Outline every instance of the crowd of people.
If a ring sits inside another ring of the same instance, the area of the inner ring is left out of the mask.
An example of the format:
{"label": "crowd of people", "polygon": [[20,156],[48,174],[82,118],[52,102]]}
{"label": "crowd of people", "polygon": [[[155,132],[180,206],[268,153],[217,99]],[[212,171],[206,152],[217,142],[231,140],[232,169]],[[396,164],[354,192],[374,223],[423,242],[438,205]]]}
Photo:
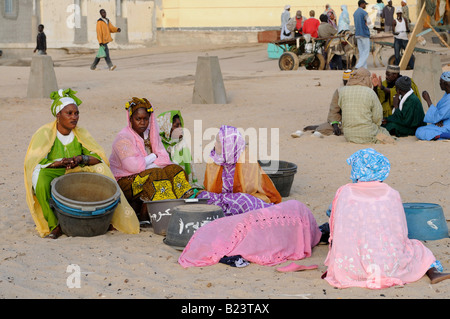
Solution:
{"label": "crowd of people", "polygon": [[[183,118],[179,110],[163,112],[156,116],[155,109],[148,99],[133,97],[123,104],[127,122],[114,139],[109,157],[86,129],[78,127],[80,100],[71,88],[51,93],[52,104],[50,108],[55,120],[40,127],[32,137],[25,157],[24,172],[27,203],[40,237],[55,239],[63,235],[58,219],[50,204],[52,180],[63,175],[84,172],[97,173],[111,177],[116,180],[121,192],[121,199],[112,217],[110,229],[136,235],[150,217],[144,202],[177,199],[202,198],[222,209],[225,217],[209,222],[197,230],[179,258],[179,263],[184,267],[213,265],[225,257],[236,256],[261,265],[275,265],[288,260],[305,258],[311,255],[313,247],[322,242],[330,246],[325,263],[327,271],[322,277],[335,287],[362,287],[378,289],[416,281],[426,274],[433,284],[450,278],[432,252],[418,240],[408,239],[406,220],[399,193],[384,182],[390,171],[390,162],[385,156],[370,148],[361,149],[346,159],[351,168],[351,183],[338,188],[333,201],[329,222],[319,226],[309,208],[297,200],[282,201],[282,197],[272,181],[257,162],[251,162],[245,140],[236,127],[225,125],[220,127],[206,167],[203,183],[199,183],[193,164],[190,150],[183,138]],[[344,72],[343,85],[335,90],[326,123],[303,128],[325,135],[344,135],[347,141],[360,144],[370,144],[392,142],[393,138],[414,135],[419,139],[434,140],[450,138],[450,72],[444,72],[440,78],[441,89],[445,92],[444,97],[434,106],[426,90],[421,96],[429,105],[428,112],[424,113],[417,87],[409,77],[401,75],[399,66],[391,65],[387,68],[385,82],[362,66]],[[319,23],[306,23],[316,14],[312,11],[306,20],[299,11],[296,15],[294,33],[316,28],[320,37],[322,23],[337,29],[349,25],[347,21],[337,23],[334,11],[328,6]],[[373,276],[374,266],[379,268],[378,276]],[[364,21],[366,16],[362,13],[359,20]],[[304,131],[298,131],[295,136],[300,136]]]}
{"label": "crowd of people", "polygon": [[[409,11],[406,0],[401,1],[401,7],[394,8],[391,0],[385,6],[382,0],[377,0],[376,4],[371,7],[376,11],[376,16],[375,21],[371,21],[368,12],[366,11],[368,3],[364,0],[358,0],[358,7],[353,14],[354,25],[354,29],[351,29],[350,22],[350,17],[347,5],[341,5],[341,11],[338,17],[335,11],[327,4],[323,13],[317,18],[314,10],[309,11],[309,18],[304,17],[301,10],[297,10],[295,16],[291,18],[290,13],[291,5],[286,5],[281,16],[281,27],[280,40],[287,40],[294,39],[298,37],[308,35],[315,39],[320,39],[325,41],[325,47],[330,39],[338,35],[342,35],[353,31],[356,41],[359,57],[355,69],[362,67],[367,68],[367,60],[369,56],[371,47],[370,36],[371,38],[371,28],[377,32],[387,32],[393,35],[394,39],[393,48],[394,46],[395,65],[399,65],[401,58],[401,52],[406,49],[408,42],[408,35],[410,32],[409,23],[410,25]],[[330,68],[334,69],[343,70],[343,65],[341,59],[341,55],[334,55],[333,59],[330,63]],[[414,69],[414,59],[412,56],[407,64],[410,69]],[[326,56],[326,51],[322,53]]]}
{"label": "crowd of people", "polygon": [[364,68],[353,70],[348,70],[343,73],[343,85],[334,92],[330,105],[326,122],[318,125],[309,125],[292,133],[291,136],[296,138],[302,136],[305,131],[311,131],[318,136],[339,135],[343,134],[347,141],[360,144],[373,143],[393,143],[398,137],[415,136],[420,140],[429,140],[450,139],[450,108],[447,95],[450,91],[450,72],[443,72],[440,78],[440,87],[444,92],[442,99],[434,106],[427,91],[422,92],[422,97],[427,103],[429,107],[426,113],[424,112],[418,87],[411,78],[400,74],[400,67],[393,65],[389,65],[386,70],[386,78],[383,82],[380,77]]}
{"label": "crowd of people", "polygon": [[[194,172],[189,148],[183,142],[183,123],[181,113],[177,110],[165,112],[155,117],[154,108],[147,99],[134,97],[124,105],[128,123],[117,135],[113,142],[111,155],[107,157],[103,149],[85,129],[78,127],[80,100],[72,89],[59,90],[52,93],[51,111],[56,120],[42,126],[32,137],[26,154],[24,168],[27,203],[40,236],[55,239],[63,235],[58,219],[50,204],[52,180],[62,175],[80,172],[94,172],[114,178],[120,187],[121,199],[111,221],[110,229],[137,235],[144,221],[148,223],[149,216],[145,202],[171,199],[204,198],[208,203],[222,208],[225,217],[210,222],[198,229],[180,256],[179,262],[184,267],[212,265],[226,257],[235,256],[247,263],[252,262],[264,265],[274,265],[289,260],[310,257],[313,247],[321,242],[331,244],[326,263],[329,271],[322,277],[335,287],[361,286],[371,288],[382,288],[414,281],[427,274],[433,283],[450,278],[450,274],[442,273],[442,267],[433,255],[420,241],[407,239],[407,231],[387,226],[399,224],[406,228],[405,217],[398,194],[383,182],[390,170],[388,159],[371,149],[364,149],[351,156],[347,161],[352,167],[352,183],[339,189],[333,202],[330,222],[319,226],[309,208],[297,200],[282,201],[281,195],[268,175],[264,173],[259,163],[250,161],[245,140],[237,128],[225,125],[221,126],[207,164],[203,185],[199,185]],[[382,139],[378,136],[395,132],[398,136],[413,134],[404,122],[420,124],[421,131],[415,134],[429,139],[448,138],[450,131],[450,106],[447,101],[450,90],[450,72],[442,73],[441,86],[446,95],[435,107],[425,92],[422,97],[431,105],[426,117],[420,115],[421,103],[411,88],[411,79],[399,75],[394,85],[403,98],[394,98],[392,112],[382,127],[383,109],[376,92],[371,86],[379,80],[363,67],[353,72],[346,72],[343,86],[335,92],[332,103],[336,109],[329,113],[337,120],[322,126],[337,135],[341,131],[349,141],[357,143],[376,143]],[[345,236],[345,227],[349,227],[347,210],[356,199],[351,197],[355,189],[366,195],[361,205],[370,205],[370,215],[355,214],[362,225],[374,225],[375,229],[365,228],[350,238]],[[378,224],[370,222],[384,210],[393,219],[383,226],[383,243],[389,240],[392,253],[378,254],[362,263],[355,254],[362,246],[377,250],[380,244]],[[347,254],[359,267],[350,274],[340,266],[341,254]],[[385,269],[379,281],[373,283],[370,268],[375,264]],[[387,192],[386,203],[379,202],[378,192]],[[407,249],[415,254],[400,254]],[[362,244],[358,236],[368,241]],[[424,121],[431,121],[431,125],[424,125]]]}

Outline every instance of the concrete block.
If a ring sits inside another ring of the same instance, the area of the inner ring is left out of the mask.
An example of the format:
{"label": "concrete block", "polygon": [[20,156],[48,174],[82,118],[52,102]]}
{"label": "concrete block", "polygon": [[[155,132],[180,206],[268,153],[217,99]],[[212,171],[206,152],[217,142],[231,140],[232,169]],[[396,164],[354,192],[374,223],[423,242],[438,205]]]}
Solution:
{"label": "concrete block", "polygon": [[192,102],[194,104],[226,104],[227,102],[226,94],[221,71],[218,58],[217,56],[199,56],[198,58]]}
{"label": "concrete block", "polygon": [[[440,88],[439,81],[440,77],[442,73],[442,68],[441,59],[439,55],[435,54],[416,54],[415,59],[414,68],[412,77],[417,86],[419,90],[421,95],[424,90],[428,92],[433,103],[436,104],[442,97],[444,93]],[[428,109],[428,105],[421,96],[422,103],[425,113]]]}
{"label": "concrete block", "polygon": [[32,58],[28,83],[27,98],[50,98],[51,92],[58,90],[58,86],[51,56],[47,55],[34,55]]}

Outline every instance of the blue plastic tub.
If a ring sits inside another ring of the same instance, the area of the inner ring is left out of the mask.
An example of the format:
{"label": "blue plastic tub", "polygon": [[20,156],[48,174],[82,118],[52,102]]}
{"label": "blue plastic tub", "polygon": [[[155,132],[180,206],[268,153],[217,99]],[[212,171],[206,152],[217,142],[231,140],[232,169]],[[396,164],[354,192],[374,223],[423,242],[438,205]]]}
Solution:
{"label": "blue plastic tub", "polygon": [[441,205],[430,203],[404,203],[403,205],[405,212],[408,228],[408,236],[410,239],[427,240],[436,240],[450,237],[449,236],[449,232],[446,220]]}
{"label": "blue plastic tub", "polygon": [[104,234],[108,231],[114,212],[120,201],[120,189],[116,181],[111,178],[97,173],[83,172],[66,174],[53,180],[51,184],[51,193],[50,204],[54,211],[57,217],[63,233],[69,236],[74,236],[90,237]]}
{"label": "blue plastic tub", "polygon": [[114,213],[118,205],[119,199],[112,205],[105,208],[89,212],[71,208],[61,204],[62,203],[56,203],[53,197],[50,200],[50,205],[54,211],[58,219],[59,224],[64,234],[73,237],[91,237],[105,234],[108,230]]}

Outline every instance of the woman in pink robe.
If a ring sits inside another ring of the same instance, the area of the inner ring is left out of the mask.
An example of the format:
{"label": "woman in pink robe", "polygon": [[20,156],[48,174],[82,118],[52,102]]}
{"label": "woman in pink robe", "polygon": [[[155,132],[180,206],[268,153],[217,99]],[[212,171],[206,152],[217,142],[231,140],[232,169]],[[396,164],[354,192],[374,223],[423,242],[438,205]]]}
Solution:
{"label": "woman in pink robe", "polygon": [[326,273],[323,277],[333,286],[338,288],[359,287],[374,289],[378,289],[401,285],[419,280],[426,274],[430,277],[433,283],[449,278],[449,274],[440,274],[440,265],[431,251],[418,240],[408,238],[408,230],[402,201],[398,192],[382,181],[389,175],[390,165],[388,159],[381,154],[372,149],[364,149],[353,154],[346,162],[353,167],[351,177],[353,182],[340,187],[333,200],[330,219],[330,244],[329,251],[325,264],[328,268]]}
{"label": "woman in pink robe", "polygon": [[148,220],[148,213],[146,209],[146,205],[142,205],[142,201],[150,201],[194,197],[194,192],[182,167],[171,162],[170,158],[162,143],[159,133],[159,128],[154,116],[153,107],[147,99],[134,97],[126,104],[127,124],[117,135],[112,146],[112,152],[109,159],[112,172],[127,199],[136,211],[140,220],[144,221]]}
{"label": "woman in pink robe", "polygon": [[322,234],[311,211],[301,202],[294,200],[290,200],[272,206],[251,211],[244,214],[239,214],[217,219],[206,224],[197,230],[193,235],[179,258],[179,262],[184,268],[196,266],[198,267],[216,264],[225,256],[242,256],[245,260],[262,265],[272,266],[290,260],[298,260],[311,256],[312,248],[318,244]]}

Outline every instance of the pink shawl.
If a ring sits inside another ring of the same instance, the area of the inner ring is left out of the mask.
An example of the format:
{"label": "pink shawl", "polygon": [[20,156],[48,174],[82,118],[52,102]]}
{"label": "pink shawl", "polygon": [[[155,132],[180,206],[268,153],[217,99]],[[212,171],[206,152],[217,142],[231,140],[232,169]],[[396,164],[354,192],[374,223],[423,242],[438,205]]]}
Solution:
{"label": "pink shawl", "polygon": [[204,266],[216,264],[222,257],[240,255],[245,259],[254,263],[271,266],[290,260],[298,260],[311,256],[312,248],[320,242],[321,233],[314,217],[309,209],[299,201],[291,200],[266,208],[251,211],[244,214],[235,215],[224,218],[217,219],[203,226],[196,231],[180,256],[178,261],[185,268],[195,266]]}
{"label": "pink shawl", "polygon": [[[109,159],[111,170],[117,180],[123,177],[139,173],[145,170],[145,156],[147,156],[143,139],[132,129],[129,117],[127,111],[127,126],[122,129],[118,134],[115,139],[112,146],[112,152]],[[170,160],[170,158],[161,141],[158,124],[155,119],[154,112],[152,112],[150,117],[149,126],[150,141],[151,143],[153,153],[156,154],[157,158],[154,162],[158,167],[162,168],[168,165],[173,164]]]}
{"label": "pink shawl", "polygon": [[377,181],[346,184],[339,189],[333,201],[330,219],[330,241],[331,245],[325,263],[328,267],[325,279],[333,286],[340,288],[353,287],[362,287],[374,289],[379,289],[416,281],[423,277],[435,259],[431,251],[424,246],[420,241],[408,238],[408,231],[405,214],[399,193],[386,184]]}

